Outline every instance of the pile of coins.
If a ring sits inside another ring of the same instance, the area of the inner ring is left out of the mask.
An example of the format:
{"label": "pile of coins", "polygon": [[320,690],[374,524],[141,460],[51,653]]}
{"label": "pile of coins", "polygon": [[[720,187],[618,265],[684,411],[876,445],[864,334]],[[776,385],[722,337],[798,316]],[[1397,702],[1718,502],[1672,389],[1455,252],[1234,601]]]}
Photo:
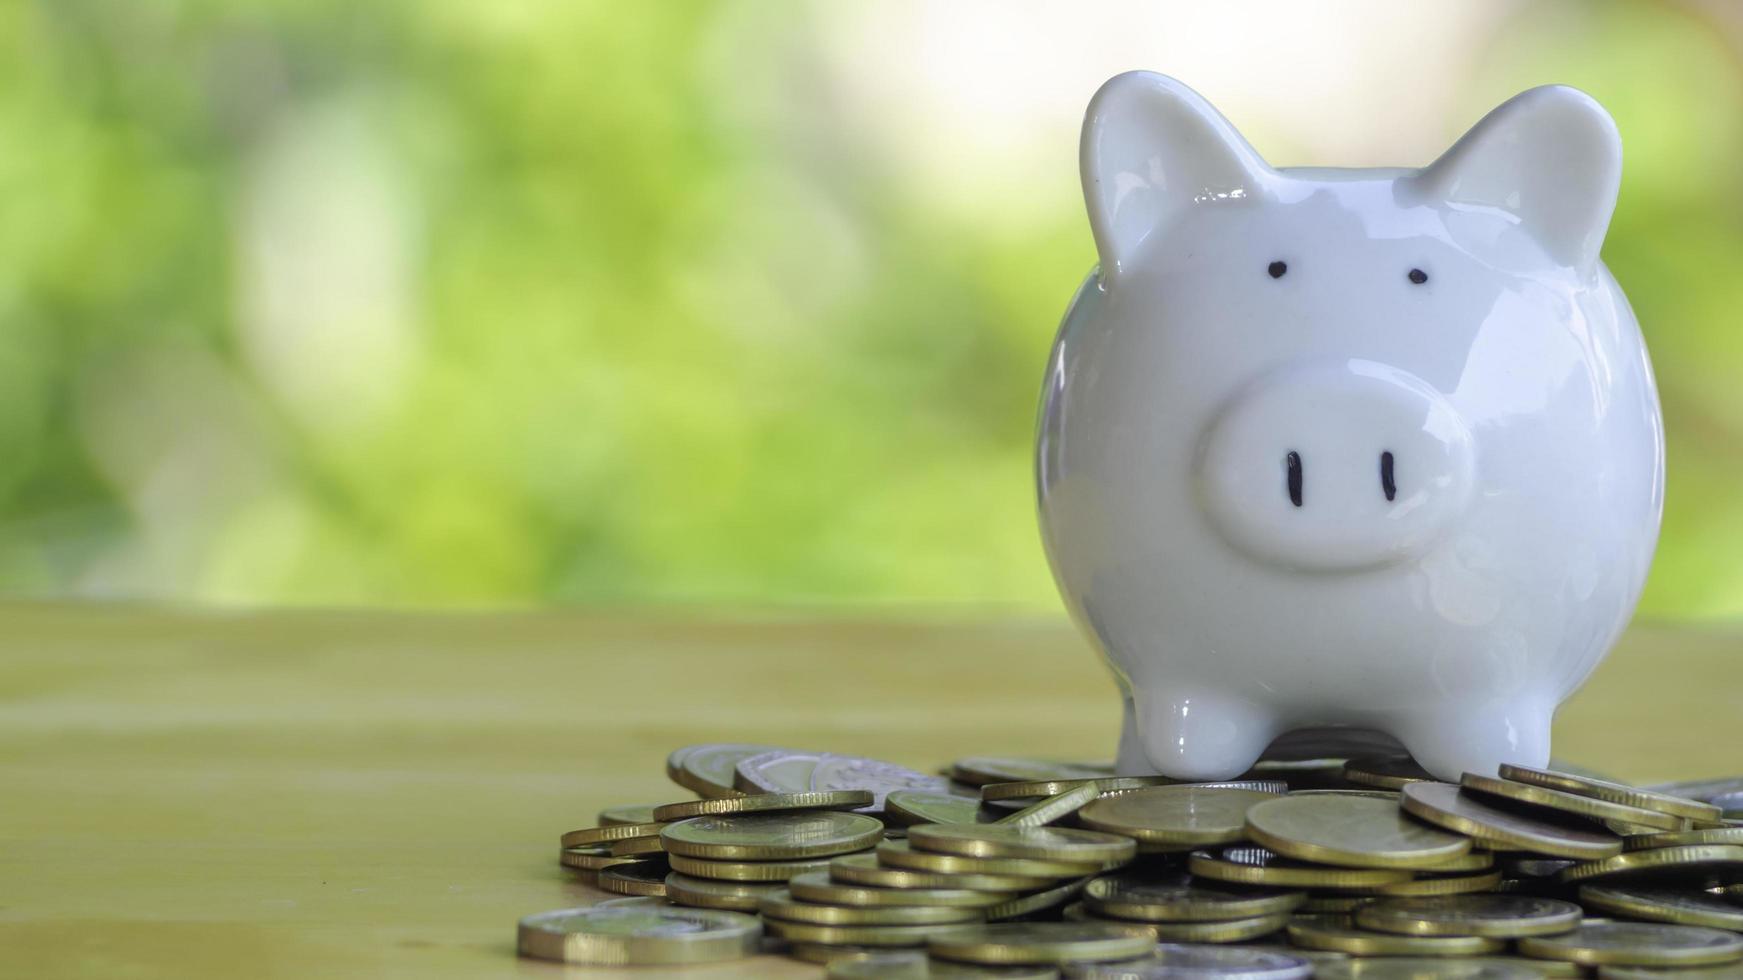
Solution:
{"label": "pile of coins", "polygon": [[1263,762],[1240,780],[1187,784],[1152,776],[1117,776],[1105,765],[994,758],[961,759],[937,776],[870,759],[752,745],[713,744],[680,748],[667,760],[667,774],[700,799],[606,809],[595,826],[562,835],[561,862],[588,883],[625,897],[521,920],[522,954],[580,964],[697,963],[774,952],[825,965],[834,977],[1244,977],[1254,980],[1325,977],[1523,978],[1553,976],[1743,978],[1743,811],[1743,779],[1640,789],[1560,764],[1553,771],[1503,765],[1498,776],[1466,774],[1459,784],[1438,782],[1407,758]]}

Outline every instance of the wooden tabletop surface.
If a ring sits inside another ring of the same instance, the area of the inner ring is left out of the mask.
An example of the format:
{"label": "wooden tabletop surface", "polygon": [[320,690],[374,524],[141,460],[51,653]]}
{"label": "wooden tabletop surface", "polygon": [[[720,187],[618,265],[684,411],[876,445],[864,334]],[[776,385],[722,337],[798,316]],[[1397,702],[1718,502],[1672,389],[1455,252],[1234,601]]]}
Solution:
{"label": "wooden tabletop surface", "polygon": [[[662,775],[666,752],[693,741],[753,741],[869,755],[928,769],[968,753],[1106,759],[1112,752],[1118,713],[1110,680],[1069,626],[1055,621],[722,619],[680,621],[573,614],[417,615],[330,613],[201,614],[128,607],[17,606],[0,609],[0,860],[0,977],[650,977],[650,971],[569,968],[515,958],[513,929],[519,916],[607,897],[572,880],[555,861],[559,833],[589,824],[603,805],[687,798]],[[1743,774],[1743,630],[1639,625],[1557,719],[1556,755],[1636,781]],[[684,970],[695,978],[817,976],[817,967],[770,957]]]}

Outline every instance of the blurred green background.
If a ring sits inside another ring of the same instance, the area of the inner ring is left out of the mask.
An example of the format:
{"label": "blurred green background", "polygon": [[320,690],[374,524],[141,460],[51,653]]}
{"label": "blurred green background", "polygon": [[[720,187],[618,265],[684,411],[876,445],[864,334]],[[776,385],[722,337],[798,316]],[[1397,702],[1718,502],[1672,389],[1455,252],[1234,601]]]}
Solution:
{"label": "blurred green background", "polygon": [[1743,148],[1743,8],[1729,3],[958,3],[252,2],[49,0],[0,6],[0,460],[0,590],[16,595],[125,596],[261,604],[894,604],[962,602],[1057,610],[1034,524],[1029,452],[1039,375],[1058,315],[1094,257],[1074,171],[1081,107],[1105,76],[1139,66],[1175,74],[1215,101],[1274,164],[1420,165],[1506,96],[1545,81],[1582,86],[1615,113],[1628,150],[1624,188],[1604,256],[1632,298],[1657,362],[1667,420],[1670,475],[1664,538],[1642,610],[1663,616],[1743,613],[1743,214],[1737,193]]}

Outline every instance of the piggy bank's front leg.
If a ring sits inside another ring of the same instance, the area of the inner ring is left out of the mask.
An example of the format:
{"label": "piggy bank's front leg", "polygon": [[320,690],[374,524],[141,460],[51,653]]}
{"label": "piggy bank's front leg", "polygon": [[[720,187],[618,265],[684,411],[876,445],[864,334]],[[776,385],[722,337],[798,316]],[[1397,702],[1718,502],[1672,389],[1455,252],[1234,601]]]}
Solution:
{"label": "piggy bank's front leg", "polygon": [[1440,779],[1456,783],[1465,771],[1494,777],[1502,762],[1542,769],[1549,763],[1553,706],[1527,700],[1497,705],[1453,704],[1399,718],[1390,732],[1401,741],[1418,764]]}
{"label": "piggy bank's front leg", "polygon": [[1275,714],[1268,708],[1245,699],[1214,692],[1148,692],[1136,688],[1127,696],[1117,766],[1120,775],[1159,774],[1182,780],[1227,780],[1249,770],[1279,731]]}

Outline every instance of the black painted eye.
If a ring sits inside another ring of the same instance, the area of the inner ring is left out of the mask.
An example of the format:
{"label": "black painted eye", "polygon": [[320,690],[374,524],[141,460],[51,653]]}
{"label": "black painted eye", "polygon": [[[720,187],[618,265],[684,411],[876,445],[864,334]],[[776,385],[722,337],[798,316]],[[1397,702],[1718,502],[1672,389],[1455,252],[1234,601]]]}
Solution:
{"label": "black painted eye", "polygon": [[1428,278],[1427,273],[1418,268],[1412,268],[1408,273],[1407,277],[1411,283],[1419,285],[1424,284]]}
{"label": "black painted eye", "polygon": [[1287,271],[1287,266],[1285,262],[1279,261],[1274,261],[1269,264],[1267,271],[1272,278],[1281,278]]}

